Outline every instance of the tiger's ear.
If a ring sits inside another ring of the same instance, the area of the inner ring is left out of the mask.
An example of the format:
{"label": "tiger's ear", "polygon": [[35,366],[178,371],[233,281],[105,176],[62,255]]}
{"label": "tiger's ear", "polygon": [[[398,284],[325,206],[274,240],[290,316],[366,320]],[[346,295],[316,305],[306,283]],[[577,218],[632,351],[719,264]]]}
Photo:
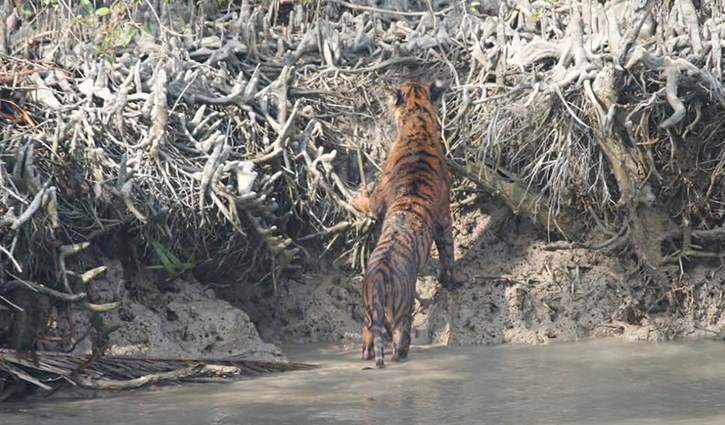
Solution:
{"label": "tiger's ear", "polygon": [[404,99],[401,90],[393,88],[388,88],[387,90],[389,98],[390,104],[394,107],[399,107],[403,105],[404,101]]}
{"label": "tiger's ear", "polygon": [[449,87],[448,83],[442,80],[435,80],[430,86],[429,90],[430,96],[430,100],[434,103],[438,101]]}

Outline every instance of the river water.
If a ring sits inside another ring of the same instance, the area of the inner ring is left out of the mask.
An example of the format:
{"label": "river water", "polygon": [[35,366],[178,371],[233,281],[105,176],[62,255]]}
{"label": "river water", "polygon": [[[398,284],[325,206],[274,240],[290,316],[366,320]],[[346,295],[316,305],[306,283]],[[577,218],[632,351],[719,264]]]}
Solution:
{"label": "river water", "polygon": [[530,425],[567,424],[725,424],[725,343],[710,341],[667,343],[626,342],[617,340],[599,340],[577,343],[562,343],[539,346],[513,345],[463,347],[413,347],[407,362],[398,364],[389,363],[385,370],[364,370],[358,352],[344,352],[332,346],[311,345],[286,348],[290,360],[321,364],[317,370],[278,374],[226,383],[192,384],[126,393],[117,397],[77,401],[56,400],[41,402],[0,404],[0,424],[126,425],[157,424],[189,425],[264,424],[505,424]]}

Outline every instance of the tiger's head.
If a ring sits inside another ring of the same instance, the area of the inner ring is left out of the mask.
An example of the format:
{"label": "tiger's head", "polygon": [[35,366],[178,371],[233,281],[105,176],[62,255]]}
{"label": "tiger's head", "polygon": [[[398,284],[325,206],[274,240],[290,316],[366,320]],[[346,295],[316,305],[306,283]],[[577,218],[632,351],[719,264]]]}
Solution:
{"label": "tiger's head", "polygon": [[391,90],[390,95],[390,103],[392,112],[395,118],[395,122],[399,129],[404,128],[412,116],[425,116],[432,125],[436,125],[436,104],[448,87],[446,83],[440,80],[436,80],[432,83],[428,84],[418,79],[411,79],[403,82],[398,89]]}

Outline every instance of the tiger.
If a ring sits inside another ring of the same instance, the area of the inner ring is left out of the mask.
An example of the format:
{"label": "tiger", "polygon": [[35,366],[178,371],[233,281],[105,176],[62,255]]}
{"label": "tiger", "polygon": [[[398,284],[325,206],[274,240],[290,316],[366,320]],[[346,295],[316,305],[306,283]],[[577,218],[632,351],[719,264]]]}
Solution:
{"label": "tiger", "polygon": [[444,160],[444,153],[438,129],[436,103],[447,89],[447,84],[439,80],[429,84],[417,79],[403,81],[399,89],[390,90],[390,106],[397,130],[397,138],[391,147],[383,166],[379,180],[369,192],[365,186],[350,201],[355,208],[382,220],[382,229],[375,247],[369,258],[362,291],[364,313],[362,353],[362,360],[370,360],[374,357],[377,368],[384,368],[383,325],[392,337],[394,347],[392,361],[407,360],[411,339],[411,330],[417,275],[427,260],[434,240],[439,256],[439,282],[448,290],[456,289],[461,284],[454,280],[454,251],[450,205],[452,177]]}

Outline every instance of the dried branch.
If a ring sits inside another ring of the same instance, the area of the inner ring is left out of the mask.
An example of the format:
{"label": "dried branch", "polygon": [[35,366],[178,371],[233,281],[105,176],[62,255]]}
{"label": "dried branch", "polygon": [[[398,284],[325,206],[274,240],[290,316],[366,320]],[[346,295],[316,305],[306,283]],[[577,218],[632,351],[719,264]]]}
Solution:
{"label": "dried branch", "polygon": [[23,290],[30,291],[45,295],[62,302],[75,303],[84,301],[88,295],[84,292],[76,294],[72,294],[60,292],[39,284],[29,281],[11,280],[0,284],[0,293],[9,293],[18,290]]}

